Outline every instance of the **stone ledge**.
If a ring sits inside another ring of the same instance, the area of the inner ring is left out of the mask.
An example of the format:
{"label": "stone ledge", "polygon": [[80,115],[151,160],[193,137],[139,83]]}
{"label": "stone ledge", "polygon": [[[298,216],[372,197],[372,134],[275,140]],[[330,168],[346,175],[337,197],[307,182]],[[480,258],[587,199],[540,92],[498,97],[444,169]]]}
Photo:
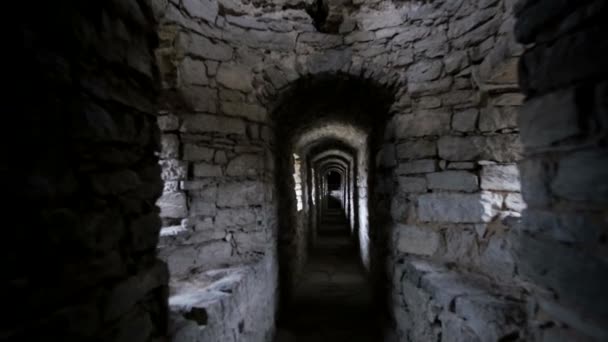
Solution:
{"label": "stone ledge", "polygon": [[419,259],[408,259],[395,268],[394,281],[395,291],[402,305],[393,308],[399,333],[413,340],[431,340],[434,336],[466,335],[470,341],[497,341],[507,336],[525,338],[526,332],[522,328],[525,324],[525,303],[518,289],[498,285],[479,275],[455,270],[441,264]]}
{"label": "stone ledge", "polygon": [[264,256],[245,265],[208,271],[194,275],[187,279],[173,282],[171,286],[169,299],[170,317],[170,333],[173,341],[187,342],[204,341],[221,341],[232,342],[241,341],[262,342],[270,340],[274,333],[274,322],[276,289],[269,285],[277,282],[271,280],[276,277],[275,267],[271,256]]}

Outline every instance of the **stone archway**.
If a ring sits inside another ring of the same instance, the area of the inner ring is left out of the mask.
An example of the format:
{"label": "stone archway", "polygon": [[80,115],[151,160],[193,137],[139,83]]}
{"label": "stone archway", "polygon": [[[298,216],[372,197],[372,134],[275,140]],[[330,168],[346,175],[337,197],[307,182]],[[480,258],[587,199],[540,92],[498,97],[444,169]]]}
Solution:
{"label": "stone archway", "polygon": [[[172,315],[170,332],[176,340],[267,341],[273,338],[277,276],[277,195],[275,183],[276,129],[274,114],[308,82],[346,78],[345,84],[372,82],[371,88],[393,88],[397,101],[390,101],[391,122],[367,155],[370,223],[375,246],[387,246],[376,259],[389,271],[382,283],[398,340],[457,339],[470,340],[606,340],[606,232],[606,20],[606,1],[557,2],[545,0],[513,1],[456,1],[345,3],[337,34],[317,33],[301,2],[284,6],[283,1],[158,1],[37,4],[36,12],[22,7],[15,13],[27,13],[18,24],[24,40],[17,96],[8,97],[10,130],[3,134],[7,165],[2,168],[8,194],[14,194],[5,212],[9,221],[3,259],[8,261],[6,291],[11,316],[0,333],[10,340],[35,340],[43,330],[47,339],[156,341],[168,335],[167,314]],[[160,226],[176,228],[161,236],[160,256],[169,263],[170,279],[155,250]],[[523,197],[528,204],[521,223],[516,216],[524,207],[516,184],[517,163],[521,172]],[[312,90],[300,104],[308,105],[324,97]],[[362,91],[341,102],[365,99],[369,94]],[[161,221],[153,201],[161,195]],[[524,46],[516,44],[511,32],[517,15],[516,37]],[[519,90],[514,66],[520,60]],[[520,129],[524,151],[515,142]],[[158,168],[156,152],[160,153],[162,173]],[[157,110],[162,137],[156,129]],[[158,172],[166,182],[162,190]]]}

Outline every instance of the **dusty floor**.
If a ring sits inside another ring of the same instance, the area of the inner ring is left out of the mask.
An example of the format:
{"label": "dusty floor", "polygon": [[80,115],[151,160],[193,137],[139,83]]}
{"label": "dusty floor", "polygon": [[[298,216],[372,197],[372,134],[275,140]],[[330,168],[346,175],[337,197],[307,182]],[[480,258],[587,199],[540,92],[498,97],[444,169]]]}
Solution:
{"label": "dusty floor", "polygon": [[378,342],[383,340],[378,317],[374,312],[370,286],[365,279],[355,244],[349,236],[348,227],[342,211],[333,210],[326,213],[322,221],[317,242],[312,250],[301,282],[295,291],[292,303],[281,315],[276,342]]}

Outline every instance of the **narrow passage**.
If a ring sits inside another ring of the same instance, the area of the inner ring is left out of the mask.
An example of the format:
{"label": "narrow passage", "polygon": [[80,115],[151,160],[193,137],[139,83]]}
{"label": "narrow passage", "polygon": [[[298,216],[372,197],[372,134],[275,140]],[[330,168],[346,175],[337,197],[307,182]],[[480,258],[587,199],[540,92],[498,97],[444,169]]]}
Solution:
{"label": "narrow passage", "polygon": [[380,319],[374,312],[371,290],[360,264],[356,244],[350,237],[344,213],[341,209],[329,209],[322,219],[316,244],[310,252],[309,260],[301,280],[295,291],[290,307],[280,315],[278,327],[277,342],[382,342],[381,330],[376,322]]}

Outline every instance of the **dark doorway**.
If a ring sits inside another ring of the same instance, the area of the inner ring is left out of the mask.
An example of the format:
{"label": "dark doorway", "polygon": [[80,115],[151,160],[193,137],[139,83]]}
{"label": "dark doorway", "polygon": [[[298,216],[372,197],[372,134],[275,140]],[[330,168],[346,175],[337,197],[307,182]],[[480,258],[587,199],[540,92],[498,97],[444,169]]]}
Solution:
{"label": "dark doorway", "polygon": [[334,171],[330,171],[327,175],[328,193],[328,209],[342,209],[340,198],[341,198],[341,177],[339,173]]}
{"label": "dark doorway", "polygon": [[330,171],[327,175],[328,190],[331,192],[332,191],[340,190],[341,184],[341,177],[339,173],[334,171]]}

